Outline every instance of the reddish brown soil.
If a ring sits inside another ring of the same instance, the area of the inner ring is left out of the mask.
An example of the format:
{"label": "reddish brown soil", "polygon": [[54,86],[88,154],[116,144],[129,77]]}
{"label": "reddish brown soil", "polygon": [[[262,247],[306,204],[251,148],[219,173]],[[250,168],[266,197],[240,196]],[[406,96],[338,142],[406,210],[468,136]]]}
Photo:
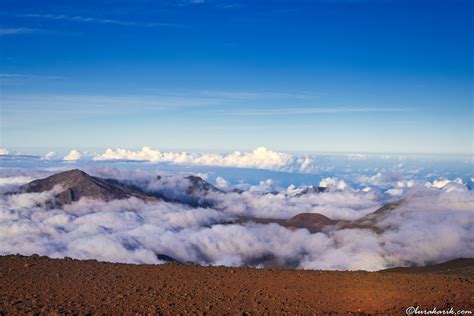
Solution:
{"label": "reddish brown soil", "polygon": [[0,314],[16,315],[30,313],[118,314],[155,313],[167,314],[190,313],[215,315],[230,314],[283,314],[372,313],[404,315],[406,307],[418,305],[422,308],[433,308],[442,309],[452,305],[455,309],[473,310],[474,300],[473,275],[452,274],[368,272],[340,272],[214,267],[170,264],[160,265],[135,265],[102,263],[94,261],[62,260],[43,257],[0,256]]}

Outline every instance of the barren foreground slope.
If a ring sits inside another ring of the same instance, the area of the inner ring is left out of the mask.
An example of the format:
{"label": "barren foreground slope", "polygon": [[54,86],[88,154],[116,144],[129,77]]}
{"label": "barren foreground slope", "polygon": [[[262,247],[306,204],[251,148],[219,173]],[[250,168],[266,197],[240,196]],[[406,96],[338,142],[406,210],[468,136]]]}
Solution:
{"label": "barren foreground slope", "polygon": [[[337,312],[342,313],[361,313],[403,314],[408,306],[418,305],[422,308],[444,308],[452,306],[456,309],[473,309],[474,280],[471,273],[464,274],[458,265],[457,273],[428,273],[420,271],[411,274],[391,272],[341,272],[243,268],[203,267],[191,265],[166,264],[162,265],[138,265],[116,264],[66,259],[52,259],[36,256],[26,257],[18,256],[0,256],[0,314],[18,314],[42,312],[112,314],[122,313],[129,314],[138,312],[171,314],[196,312],[209,314],[238,313],[280,313],[284,312],[310,314]],[[443,267],[444,271],[450,267]]]}

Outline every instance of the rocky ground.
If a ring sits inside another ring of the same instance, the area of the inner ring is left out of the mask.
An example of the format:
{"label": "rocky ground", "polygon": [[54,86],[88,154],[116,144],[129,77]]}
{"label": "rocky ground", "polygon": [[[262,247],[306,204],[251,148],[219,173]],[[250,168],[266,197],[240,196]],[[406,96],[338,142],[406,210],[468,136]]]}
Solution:
{"label": "rocky ground", "polygon": [[27,257],[18,256],[0,256],[0,314],[14,315],[31,313],[50,314],[133,314],[137,313],[168,314],[185,313],[216,315],[229,314],[325,314],[329,313],[350,314],[405,314],[406,307],[418,305],[429,310],[435,306],[438,310],[452,306],[456,309],[474,310],[474,279],[472,273],[463,273],[466,263],[452,271],[445,265],[442,269],[395,272],[346,272],[214,267],[172,264],[156,265],[139,265],[117,264],[67,259],[52,259],[37,256]]}

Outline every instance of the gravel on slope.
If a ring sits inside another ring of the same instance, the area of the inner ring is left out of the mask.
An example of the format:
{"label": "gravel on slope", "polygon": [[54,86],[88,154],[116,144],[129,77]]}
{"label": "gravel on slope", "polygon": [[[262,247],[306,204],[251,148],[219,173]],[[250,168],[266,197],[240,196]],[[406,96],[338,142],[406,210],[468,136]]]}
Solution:
{"label": "gravel on slope", "polygon": [[456,309],[473,310],[474,281],[471,276],[417,273],[357,272],[317,271],[218,267],[173,264],[153,265],[140,265],[105,263],[92,260],[54,259],[36,256],[9,255],[0,257],[0,314],[14,315],[23,314],[133,314],[137,313],[164,314],[205,314],[209,315],[236,314],[325,314],[330,313],[349,314],[405,314],[406,307],[419,305],[421,309],[442,309],[452,307]]}

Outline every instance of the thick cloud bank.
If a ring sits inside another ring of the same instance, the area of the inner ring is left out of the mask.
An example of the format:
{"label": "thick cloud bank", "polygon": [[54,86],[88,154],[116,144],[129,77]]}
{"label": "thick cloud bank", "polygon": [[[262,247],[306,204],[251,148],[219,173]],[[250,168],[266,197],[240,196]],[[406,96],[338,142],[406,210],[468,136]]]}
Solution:
{"label": "thick cloud bank", "polygon": [[[160,201],[144,202],[135,198],[105,202],[84,199],[60,209],[47,208],[45,203],[60,187],[48,192],[0,196],[0,253],[40,254],[55,257],[91,258],[115,262],[144,263],[161,263],[156,254],[163,254],[183,262],[191,261],[203,264],[238,266],[243,265],[267,266],[276,265],[310,269],[358,269],[375,270],[396,266],[436,263],[460,257],[474,257],[474,192],[458,179],[399,185],[403,191],[399,196],[404,202],[396,209],[373,221],[379,230],[361,228],[331,229],[312,234],[306,229],[291,230],[279,225],[236,221],[237,216],[268,218],[287,218],[303,212],[320,213],[334,219],[356,220],[374,211],[391,199],[392,195],[377,189],[366,190],[354,189],[341,179],[327,178],[319,183],[326,186],[324,193],[308,192],[303,194],[305,187],[292,187],[269,194],[266,190],[271,183],[263,181],[260,186],[250,186],[243,192],[197,191],[193,193],[212,202],[212,207],[192,207],[181,203]],[[124,170],[114,169],[101,171],[111,173],[150,192],[159,192],[170,197],[179,198],[185,194],[190,182],[179,175],[170,175],[157,179],[154,175]],[[41,172],[25,171],[19,176],[3,171],[0,186],[11,188],[43,175]],[[230,191],[230,185],[223,177],[215,182]],[[364,181],[379,181],[368,177]]]}
{"label": "thick cloud bank", "polygon": [[[259,147],[250,152],[243,153],[238,151],[228,154],[190,153],[182,152],[178,153],[172,152],[163,152],[148,147],[144,147],[138,151],[134,151],[123,149],[107,149],[103,154],[95,155],[93,160],[131,160],[155,162],[163,162],[179,164],[245,168],[265,169],[283,171],[290,171],[305,172],[311,170],[312,160],[307,157],[297,157],[291,154],[280,152],[276,152],[263,147]],[[79,155],[76,159],[80,159]]]}

